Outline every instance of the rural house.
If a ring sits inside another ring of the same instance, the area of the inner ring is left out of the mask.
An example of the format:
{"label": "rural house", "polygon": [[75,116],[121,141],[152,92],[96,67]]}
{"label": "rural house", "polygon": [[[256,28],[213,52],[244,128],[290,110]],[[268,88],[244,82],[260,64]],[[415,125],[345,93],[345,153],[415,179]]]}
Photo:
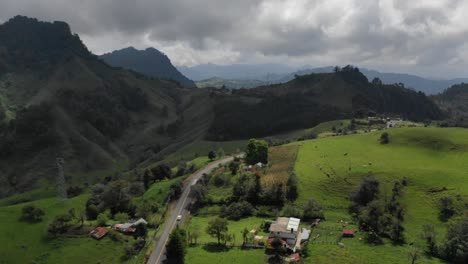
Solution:
{"label": "rural house", "polygon": [[[301,247],[301,243],[305,242],[309,238],[310,231],[303,229],[305,230],[299,231],[300,219],[291,217],[290,218],[286,217],[278,217],[276,221],[271,224],[269,230],[270,233],[268,238],[267,243],[268,248],[271,248],[271,241],[275,238],[280,238],[284,243],[285,247],[295,252]],[[303,236],[302,232],[305,232],[304,236]]]}

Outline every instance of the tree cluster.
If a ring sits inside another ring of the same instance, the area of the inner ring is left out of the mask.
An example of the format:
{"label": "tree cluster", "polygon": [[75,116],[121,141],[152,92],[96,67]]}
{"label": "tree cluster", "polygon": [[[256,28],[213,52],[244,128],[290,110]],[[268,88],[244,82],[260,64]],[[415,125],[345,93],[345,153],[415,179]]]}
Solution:
{"label": "tree cluster", "polygon": [[378,244],[382,242],[380,236],[389,237],[394,243],[400,243],[404,241],[403,231],[404,231],[402,224],[404,220],[405,211],[403,205],[399,202],[404,186],[401,181],[395,182],[392,189],[391,198],[380,197],[379,181],[371,176],[367,176],[350,198],[353,203],[350,209],[357,219],[360,229],[367,232],[367,239],[369,243]]}

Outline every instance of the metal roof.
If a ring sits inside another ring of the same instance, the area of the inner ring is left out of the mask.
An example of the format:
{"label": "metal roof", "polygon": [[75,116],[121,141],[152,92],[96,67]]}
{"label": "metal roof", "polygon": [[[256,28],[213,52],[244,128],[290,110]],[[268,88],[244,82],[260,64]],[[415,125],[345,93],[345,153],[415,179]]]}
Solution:
{"label": "metal roof", "polygon": [[287,229],[290,230],[292,229],[294,232],[297,232],[299,227],[300,221],[300,219],[291,217],[290,219],[289,217],[289,223],[288,221]]}

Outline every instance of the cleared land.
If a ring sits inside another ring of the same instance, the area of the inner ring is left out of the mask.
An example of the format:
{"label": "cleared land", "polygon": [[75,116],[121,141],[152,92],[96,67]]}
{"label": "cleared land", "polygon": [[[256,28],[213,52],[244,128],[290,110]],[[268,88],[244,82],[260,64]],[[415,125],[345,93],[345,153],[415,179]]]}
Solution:
{"label": "cleared land", "polygon": [[[347,211],[349,204],[347,197],[365,175],[374,174],[383,186],[383,195],[391,192],[391,183],[406,176],[410,182],[405,189],[402,203],[406,206],[406,215],[404,223],[406,242],[424,246],[419,236],[424,224],[434,224],[441,240],[446,233],[446,223],[439,221],[437,205],[438,199],[445,196],[454,197],[459,195],[465,199],[468,197],[468,181],[465,174],[468,169],[468,130],[462,129],[418,128],[388,129],[390,136],[390,145],[381,145],[378,141],[381,132],[321,139],[295,143],[301,146],[295,168],[300,180],[298,204],[303,204],[310,198],[314,198],[324,205],[327,221],[321,224],[321,229],[315,230],[322,234],[311,247],[312,256],[307,263],[407,263],[407,252],[411,248],[407,245],[393,246],[388,240],[384,246],[370,246],[360,241],[361,233],[356,238],[343,240],[345,248],[326,244],[335,241],[341,227],[336,221],[343,220],[352,221]],[[437,259],[422,258],[418,263],[439,263]],[[432,190],[445,190],[436,192]]]}

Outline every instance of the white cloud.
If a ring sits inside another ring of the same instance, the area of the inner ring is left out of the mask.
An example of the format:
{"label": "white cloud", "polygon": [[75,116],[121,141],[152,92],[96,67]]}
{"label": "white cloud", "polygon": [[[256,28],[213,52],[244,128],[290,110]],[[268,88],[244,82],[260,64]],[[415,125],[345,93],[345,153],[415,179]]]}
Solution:
{"label": "white cloud", "polygon": [[134,0],[80,0],[76,1],[52,0],[18,0],[12,1],[0,0],[0,22],[19,13],[45,20],[63,20],[69,23],[74,31],[80,34],[92,51],[100,53],[132,45],[140,49],[149,45],[162,50],[178,65],[189,65],[211,62],[225,64],[239,62],[257,63],[272,62],[319,65],[352,63],[361,66],[397,71],[401,70],[433,76],[449,76],[462,75],[468,64],[468,24],[464,21],[468,10],[468,1],[460,0],[309,0],[240,0],[236,1],[204,0],[195,1],[189,0]]}

